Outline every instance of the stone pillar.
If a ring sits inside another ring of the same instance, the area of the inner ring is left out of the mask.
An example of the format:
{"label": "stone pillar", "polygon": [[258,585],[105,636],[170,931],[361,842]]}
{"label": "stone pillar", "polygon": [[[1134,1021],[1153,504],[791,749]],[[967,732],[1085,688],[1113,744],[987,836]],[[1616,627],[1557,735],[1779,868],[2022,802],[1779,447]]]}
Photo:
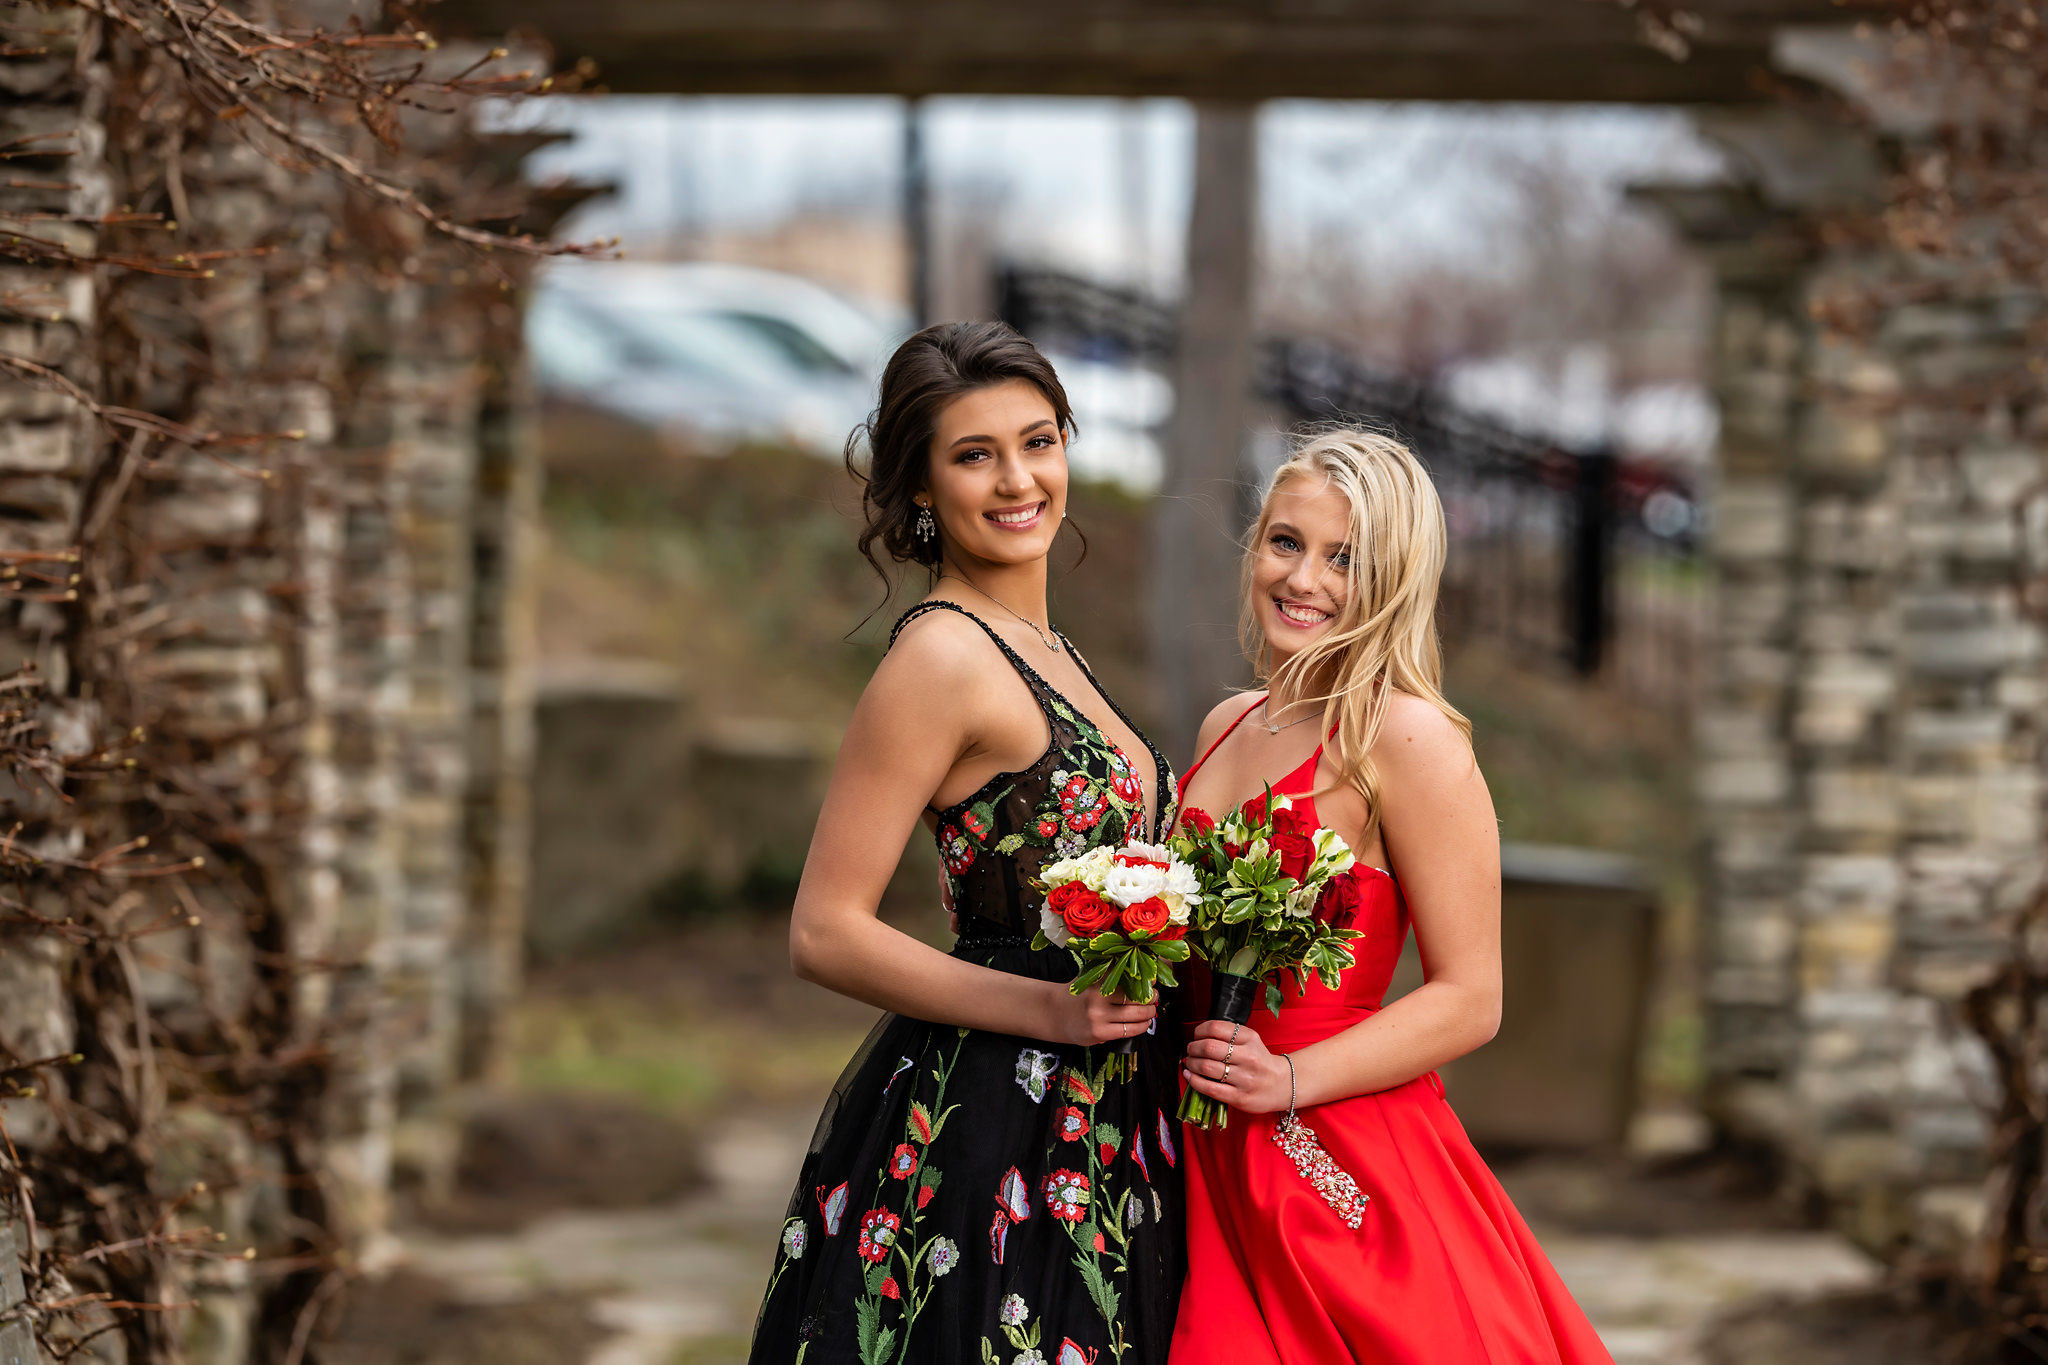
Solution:
{"label": "stone pillar", "polygon": [[494,1078],[506,1059],[506,1026],[520,978],[530,861],[535,720],[536,559],[542,473],[522,333],[524,292],[499,296],[488,306],[472,528],[472,595],[470,615],[470,745],[464,828],[468,907],[461,947],[461,1073],[466,1080]]}
{"label": "stone pillar", "polygon": [[1787,1089],[1799,1041],[1798,918],[1799,806],[1791,728],[1798,643],[1794,594],[1800,496],[1791,457],[1801,402],[1800,372],[1808,339],[1800,285],[1812,255],[1789,216],[1772,210],[1745,186],[1640,192],[1667,215],[1710,262],[1718,285],[1710,352],[1721,415],[1721,439],[1711,492],[1713,515],[1708,551],[1714,586],[1706,677],[1697,723],[1702,839],[1703,924],[1700,983],[1709,1107],[1728,1124],[1753,1137],[1777,1141],[1788,1126]]}
{"label": "stone pillar", "polygon": [[436,1189],[452,1170],[454,1133],[447,1106],[459,1072],[461,995],[457,951],[467,914],[463,822],[469,780],[471,607],[474,536],[471,519],[476,472],[480,390],[475,319],[454,306],[456,290],[434,284],[410,289],[400,296],[403,370],[396,374],[394,435],[402,482],[401,531],[407,568],[410,648],[400,773],[402,895],[390,988],[398,1033],[398,1159],[407,1178]]}
{"label": "stone pillar", "polygon": [[[67,629],[84,490],[103,448],[99,429],[84,409],[62,394],[8,370],[0,375],[0,575],[0,679],[33,667],[40,685],[0,696],[0,711],[24,710],[49,733],[83,741],[98,734],[99,708],[73,689],[78,661]],[[112,204],[105,150],[106,84],[104,70],[78,56],[93,41],[86,12],[68,7],[31,10],[44,53],[0,62],[0,140],[19,149],[0,185],[0,208],[11,214],[104,214]],[[7,354],[50,369],[88,393],[98,389],[93,337],[98,314],[89,271],[8,263],[0,268],[0,346]],[[70,1053],[79,1027],[68,979],[75,952],[67,943],[0,909],[0,1056],[24,1062]],[[34,852],[74,854],[85,845],[80,817],[39,785],[20,785],[0,773],[0,804],[17,844]],[[38,1151],[58,1136],[44,1097],[0,1100],[0,1116],[18,1147]],[[39,878],[7,885],[37,913],[60,920],[67,912],[55,881]],[[83,256],[96,251],[101,235],[88,223],[40,223],[37,233]],[[59,1069],[40,1082],[45,1090],[68,1091],[67,1074]],[[0,1330],[0,1359],[22,1333]],[[0,1227],[7,1222],[12,1193],[0,1191]]]}
{"label": "stone pillar", "polygon": [[2040,741],[2048,723],[2043,630],[2020,611],[2017,501],[2048,472],[2043,414],[1979,396],[2024,365],[2038,297],[1960,288],[1947,264],[1818,230],[1826,213],[1875,203],[1878,140],[1777,112],[1710,119],[1748,173],[1739,184],[1655,195],[1705,248],[1721,282],[1716,359],[1724,429],[1714,509],[1715,620],[1710,695],[1700,721],[1707,866],[1705,996],[1709,1106],[1723,1125],[1777,1145],[1802,1183],[1828,1200],[1840,1224],[1874,1247],[1925,1227],[1929,1207],[1968,1205],[1942,1188],[1978,1177],[1986,1137],[1973,1093],[1983,1059],[1954,1016],[1955,1002],[2000,959],[2012,915],[2038,883],[2045,840]]}

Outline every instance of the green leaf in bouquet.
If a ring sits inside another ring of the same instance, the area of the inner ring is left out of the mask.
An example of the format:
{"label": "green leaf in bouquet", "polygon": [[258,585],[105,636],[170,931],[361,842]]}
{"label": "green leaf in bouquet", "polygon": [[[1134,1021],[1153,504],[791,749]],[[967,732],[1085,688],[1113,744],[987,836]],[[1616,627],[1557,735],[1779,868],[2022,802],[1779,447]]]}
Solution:
{"label": "green leaf in bouquet", "polygon": [[1044,951],[1052,946],[1042,929],[1034,934],[1031,946],[1034,951]]}
{"label": "green leaf in bouquet", "polygon": [[1114,930],[1107,930],[1086,941],[1086,947],[1089,952],[1095,954],[1105,954],[1127,946],[1129,941],[1119,932]]}
{"label": "green leaf in bouquet", "polygon": [[1162,962],[1178,962],[1187,960],[1192,952],[1186,939],[1157,941],[1153,946],[1153,951]]}
{"label": "green leaf in bouquet", "polygon": [[1277,1014],[1282,1008],[1282,997],[1278,984],[1274,981],[1268,980],[1265,985],[1265,1003],[1268,1011]]}
{"label": "green leaf in bouquet", "polygon": [[1112,965],[1112,959],[1099,959],[1086,965],[1074,979],[1070,987],[1071,993],[1078,994],[1101,983]]}
{"label": "green leaf in bouquet", "polygon": [[1134,947],[1126,956],[1130,971],[1135,977],[1148,985],[1157,980],[1158,972],[1158,962],[1150,953]]}
{"label": "green leaf in bouquet", "polygon": [[1159,985],[1167,987],[1178,986],[1177,977],[1170,964],[1161,960],[1157,965],[1157,981]]}

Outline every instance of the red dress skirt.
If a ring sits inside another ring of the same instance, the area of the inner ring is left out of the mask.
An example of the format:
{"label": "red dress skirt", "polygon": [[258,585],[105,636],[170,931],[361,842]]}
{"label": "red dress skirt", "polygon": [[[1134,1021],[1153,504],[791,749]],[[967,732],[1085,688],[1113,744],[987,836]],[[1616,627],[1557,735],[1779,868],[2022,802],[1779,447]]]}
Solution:
{"label": "red dress skirt", "polygon": [[[1271,1138],[1279,1114],[1231,1113],[1229,1126],[1209,1133],[1184,1127],[1188,1269],[1169,1359],[1175,1365],[1613,1365],[1608,1353],[1446,1103],[1441,1083],[1433,1073],[1387,1090],[1300,1109],[1299,1117],[1369,1198],[1359,1229],[1349,1229]],[[1305,994],[1288,998],[1277,1016],[1259,1006],[1248,1022],[1272,1051],[1286,1053],[1332,1036],[1378,1010],[1409,929],[1408,912],[1391,875],[1366,880],[1354,964],[1333,991],[1312,980]],[[1319,752],[1274,789],[1301,797],[1312,787]]]}

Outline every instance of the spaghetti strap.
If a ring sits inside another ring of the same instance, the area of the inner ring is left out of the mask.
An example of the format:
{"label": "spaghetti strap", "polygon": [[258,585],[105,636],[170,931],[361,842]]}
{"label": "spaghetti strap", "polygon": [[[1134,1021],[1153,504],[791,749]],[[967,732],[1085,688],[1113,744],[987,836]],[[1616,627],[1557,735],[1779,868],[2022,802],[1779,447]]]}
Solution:
{"label": "spaghetti strap", "polygon": [[1246,718],[1265,701],[1266,697],[1262,696],[1236,718],[1181,777],[1181,787],[1183,791],[1196,772],[1225,740],[1230,736],[1241,723]]}

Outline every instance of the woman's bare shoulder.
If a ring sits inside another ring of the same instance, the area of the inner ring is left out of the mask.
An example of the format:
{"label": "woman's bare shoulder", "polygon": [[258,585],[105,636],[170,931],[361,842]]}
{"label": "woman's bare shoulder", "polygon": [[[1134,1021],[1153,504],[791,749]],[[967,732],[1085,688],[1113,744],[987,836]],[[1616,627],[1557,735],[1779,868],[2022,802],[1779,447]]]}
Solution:
{"label": "woman's bare shoulder", "polygon": [[1261,689],[1230,693],[1212,708],[1199,727],[1195,744],[1195,753],[1190,759],[1199,759],[1239,717],[1247,713],[1255,703],[1265,695]]}
{"label": "woman's bare shoulder", "polygon": [[956,610],[928,610],[902,625],[870,681],[868,693],[915,700],[922,704],[934,701],[963,700],[977,694],[989,678],[1007,670],[1002,656],[979,625]]}
{"label": "woman's bare shoulder", "polygon": [[1476,762],[1466,730],[1433,701],[1398,689],[1390,694],[1379,737],[1373,747],[1373,761],[1384,777],[1397,779],[1432,772],[1447,776],[1460,775]]}

